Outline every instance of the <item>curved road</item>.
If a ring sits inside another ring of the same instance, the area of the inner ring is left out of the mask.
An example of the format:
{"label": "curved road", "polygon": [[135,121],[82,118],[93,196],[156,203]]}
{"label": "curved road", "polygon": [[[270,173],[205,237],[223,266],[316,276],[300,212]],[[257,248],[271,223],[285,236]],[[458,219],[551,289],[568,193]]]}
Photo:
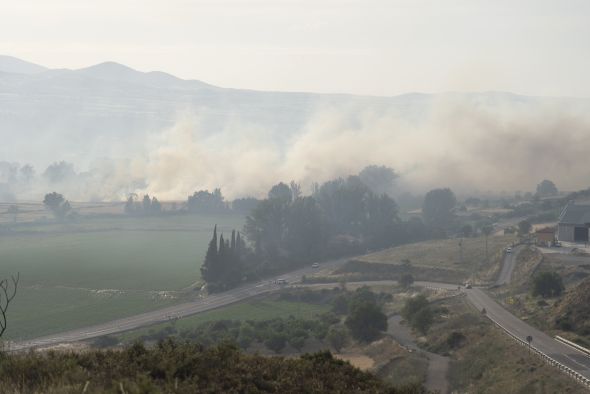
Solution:
{"label": "curved road", "polygon": [[48,346],[62,343],[75,342],[110,334],[113,334],[177,318],[185,317],[231,304],[268,292],[279,289],[283,286],[275,284],[276,279],[283,278],[289,283],[300,281],[302,275],[310,275],[320,269],[332,269],[346,262],[350,258],[345,258],[322,263],[319,268],[307,267],[255,283],[250,283],[228,291],[211,295],[197,300],[180,304],[149,312],[87,327],[25,341],[11,343],[10,351],[19,351],[37,347]]}
{"label": "curved road", "polygon": [[496,282],[496,285],[502,285],[510,283],[513,270],[515,266],[517,257],[519,253],[523,250],[524,246],[520,245],[512,249],[512,253],[508,254],[505,254],[505,256],[500,273]]}
{"label": "curved road", "polygon": [[[216,294],[194,301],[172,306],[162,309],[89,327],[27,341],[16,343],[11,346],[11,350],[22,350],[30,348],[68,342],[74,342],[104,335],[116,333],[179,317],[183,317],[231,304],[261,294],[277,289],[281,286],[273,284],[277,277],[254,283],[245,285],[223,293]],[[583,353],[572,348],[556,340],[519,319],[505,309],[490,297],[481,288],[461,289],[466,295],[467,300],[479,310],[485,308],[488,317],[513,335],[524,340],[529,335],[533,337],[533,345],[541,351],[584,376],[590,380],[590,358]],[[512,254],[505,257],[504,263],[497,284],[509,283],[519,249],[517,248]],[[311,267],[307,267],[280,276],[290,283],[299,281],[302,275],[308,275],[317,271]],[[454,284],[429,282],[415,282],[419,286],[446,289],[459,291],[458,286]],[[349,259],[345,258],[321,264],[321,268],[335,268]],[[392,281],[380,281],[386,283]]]}

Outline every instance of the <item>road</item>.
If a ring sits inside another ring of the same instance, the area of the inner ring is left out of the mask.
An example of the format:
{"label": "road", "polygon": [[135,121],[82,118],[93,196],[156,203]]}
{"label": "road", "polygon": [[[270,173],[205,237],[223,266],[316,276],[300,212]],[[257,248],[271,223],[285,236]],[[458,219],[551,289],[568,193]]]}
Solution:
{"label": "road", "polygon": [[520,245],[512,249],[512,253],[506,254],[504,259],[500,273],[496,282],[496,285],[501,285],[508,284],[511,280],[512,273],[514,269],[516,262],[516,258],[522,249],[523,251],[524,246]]}
{"label": "road", "polygon": [[479,310],[485,309],[488,317],[513,335],[523,340],[529,335],[533,337],[533,345],[542,352],[579,373],[585,377],[590,379],[590,358],[584,354],[558,341],[537,329],[524,322],[513,315],[492,299],[481,288],[475,288],[464,290],[469,301]]}
{"label": "road", "polygon": [[[280,288],[280,286],[273,283],[279,276],[254,283],[248,284],[229,291],[213,295],[197,300],[138,315],[133,316],[102,324],[27,341],[12,344],[11,350],[22,350],[36,347],[83,340],[109,334],[113,334],[155,323],[167,321],[171,318],[184,317],[224,306]],[[519,319],[505,309],[489,296],[480,288],[464,289],[458,290],[458,285],[454,284],[431,282],[415,282],[417,286],[446,289],[464,292],[468,301],[479,310],[485,309],[487,316],[513,335],[524,340],[529,335],[533,337],[533,345],[549,356],[590,379],[590,358],[584,354],[554,339]],[[500,277],[503,283],[508,283],[516,260],[518,249],[511,254],[505,257]],[[311,267],[306,267],[280,276],[290,283],[299,281],[302,275],[310,275],[318,270]],[[348,258],[321,263],[320,269],[332,269],[344,263]],[[367,284],[384,283],[392,283],[392,281],[381,281],[377,282],[362,282]]]}
{"label": "road", "polygon": [[320,269],[333,269],[349,260],[349,257],[328,262],[321,263],[320,268],[307,267],[279,276],[254,283],[250,283],[228,291],[211,295],[197,300],[176,305],[153,311],[108,322],[39,338],[12,343],[9,349],[13,351],[19,351],[37,347],[42,347],[65,343],[81,341],[105,335],[113,334],[161,322],[165,322],[175,318],[181,318],[235,303],[262,294],[279,289],[283,286],[273,283],[280,278],[284,279],[289,283],[300,281],[303,275],[309,275],[316,272]]}
{"label": "road", "polygon": [[443,356],[420,349],[415,342],[414,336],[406,325],[401,324],[402,317],[399,315],[394,315],[388,318],[388,333],[401,345],[414,351],[422,352],[428,359],[428,368],[426,372],[426,380],[425,385],[427,389],[433,392],[437,391],[442,394],[447,394],[449,391],[449,383],[447,377],[450,364],[450,357]]}

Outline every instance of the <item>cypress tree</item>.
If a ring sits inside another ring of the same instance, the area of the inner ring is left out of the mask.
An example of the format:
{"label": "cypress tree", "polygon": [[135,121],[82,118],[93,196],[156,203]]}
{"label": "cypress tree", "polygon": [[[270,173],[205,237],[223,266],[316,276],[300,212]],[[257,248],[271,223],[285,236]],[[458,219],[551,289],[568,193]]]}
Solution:
{"label": "cypress tree", "polygon": [[218,257],[217,237],[216,226],[215,224],[213,235],[208,247],[203,265],[201,267],[201,274],[203,278],[206,282],[211,282],[216,280],[219,256]]}
{"label": "cypress tree", "polygon": [[236,241],[235,243],[236,255],[239,256],[240,256],[242,248],[241,241],[242,243],[240,233],[238,230],[237,235]]}
{"label": "cypress tree", "polygon": [[236,234],[235,230],[232,230],[231,241],[230,247],[233,253],[234,251],[235,253],[236,245]]}

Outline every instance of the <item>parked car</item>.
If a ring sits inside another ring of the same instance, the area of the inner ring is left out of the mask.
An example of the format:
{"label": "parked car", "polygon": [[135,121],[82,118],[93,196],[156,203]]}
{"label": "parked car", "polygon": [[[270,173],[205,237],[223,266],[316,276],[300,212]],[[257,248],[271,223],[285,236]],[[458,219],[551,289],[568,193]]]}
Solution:
{"label": "parked car", "polygon": [[467,289],[471,289],[472,287],[471,283],[467,282],[466,284],[465,282],[465,288]]}
{"label": "parked car", "polygon": [[312,268],[319,268],[319,263],[316,262],[312,264]]}
{"label": "parked car", "polygon": [[512,253],[512,249],[511,247],[507,247],[505,250],[507,254],[508,254]]}
{"label": "parked car", "polygon": [[284,285],[288,284],[288,281],[285,279],[284,279],[280,278],[282,279],[278,279],[277,278],[276,283],[280,285]]}

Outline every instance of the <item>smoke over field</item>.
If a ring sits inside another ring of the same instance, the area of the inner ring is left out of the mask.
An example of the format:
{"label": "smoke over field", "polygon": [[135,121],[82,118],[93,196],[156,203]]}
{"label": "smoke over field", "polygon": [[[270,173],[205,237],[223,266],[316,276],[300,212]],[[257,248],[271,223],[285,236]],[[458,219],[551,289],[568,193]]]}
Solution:
{"label": "smoke over field", "polygon": [[[294,180],[301,183],[305,192],[311,184],[354,173],[371,164],[388,165],[401,175],[397,185],[405,191],[422,192],[434,187],[448,186],[459,192],[476,193],[490,190],[501,191],[531,190],[542,178],[554,179],[561,189],[575,189],[589,186],[590,169],[584,164],[590,144],[590,119],[587,114],[588,102],[581,100],[537,99],[491,93],[474,95],[452,94],[433,96],[417,105],[411,102],[404,105],[375,106],[356,103],[348,105],[318,104],[296,131],[285,135],[264,123],[228,116],[222,124],[212,128],[209,115],[187,110],[179,112],[173,125],[156,133],[146,134],[142,142],[129,147],[127,154],[104,158],[95,158],[86,170],[76,167],[77,158],[71,158],[75,168],[52,178],[41,170],[27,180],[18,174],[18,166],[5,164],[0,170],[0,183],[4,183],[4,199],[11,197],[34,199],[51,189],[58,190],[74,200],[120,200],[130,192],[155,194],[162,199],[184,199],[195,190],[221,187],[226,197],[261,196],[276,182]],[[57,162],[62,159],[59,146],[52,148]]]}

